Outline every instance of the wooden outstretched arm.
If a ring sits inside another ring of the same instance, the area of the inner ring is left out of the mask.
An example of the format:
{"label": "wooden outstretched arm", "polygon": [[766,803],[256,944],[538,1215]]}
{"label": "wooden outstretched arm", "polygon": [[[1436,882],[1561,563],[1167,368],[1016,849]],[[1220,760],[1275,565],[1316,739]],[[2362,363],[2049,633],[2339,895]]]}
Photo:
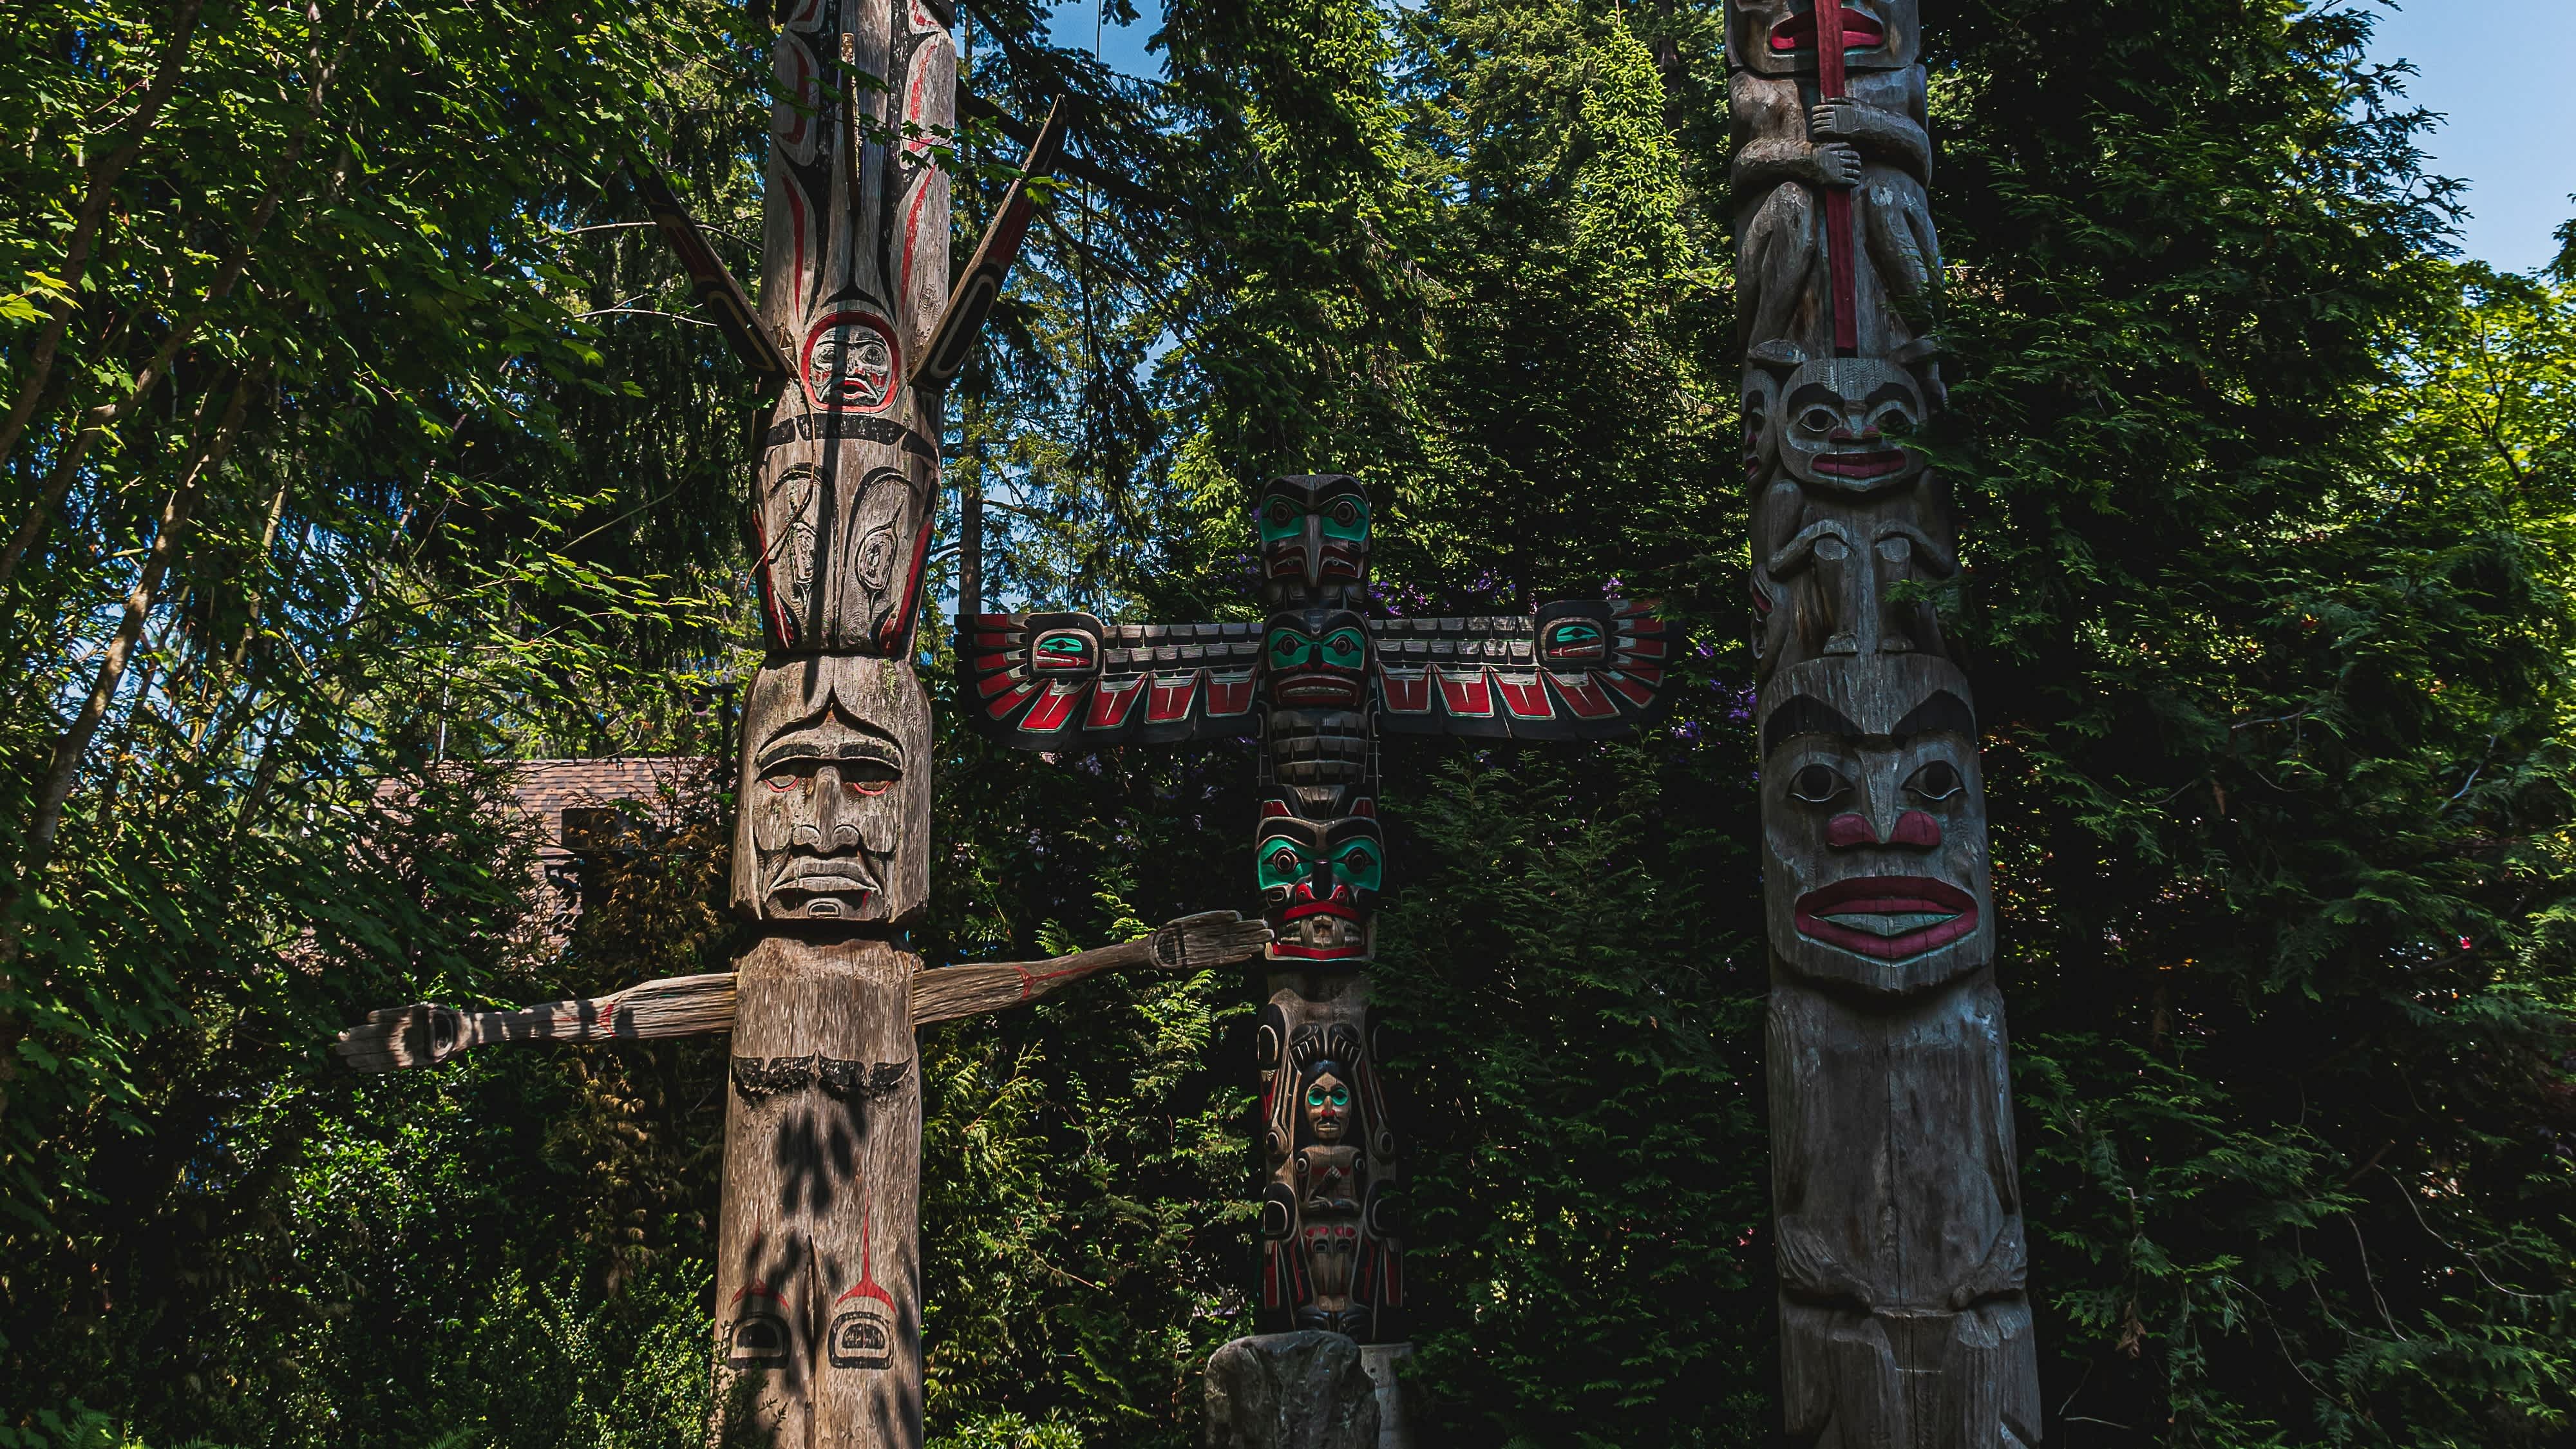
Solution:
{"label": "wooden outstretched arm", "polygon": [[[331,1048],[353,1071],[374,1072],[435,1065],[472,1046],[495,1042],[534,1041],[576,1042],[685,1036],[728,1031],[733,1023],[735,978],[730,972],[651,981],[599,998],[568,1000],[512,1010],[459,1009],[428,1003],[373,1011],[365,1022],[340,1033]],[[1131,942],[1037,962],[965,965],[918,972],[912,980],[911,1024],[915,1027],[1032,1002],[1074,981],[1103,971],[1148,966],[1168,970],[1201,970],[1251,959],[1273,938],[1267,924],[1224,911],[1183,917]]]}

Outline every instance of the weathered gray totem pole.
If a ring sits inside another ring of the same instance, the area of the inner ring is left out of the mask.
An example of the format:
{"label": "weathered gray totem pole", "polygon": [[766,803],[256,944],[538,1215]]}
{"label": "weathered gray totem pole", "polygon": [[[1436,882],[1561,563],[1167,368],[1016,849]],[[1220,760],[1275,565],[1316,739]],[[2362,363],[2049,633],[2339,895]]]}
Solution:
{"label": "weathered gray totem pole", "polygon": [[1924,304],[1941,262],[1928,202],[1930,154],[1917,0],[1729,0],[1728,23],[1747,473],[1751,492],[1765,878],[1772,986],[1767,1024],[1788,1440],[1825,1449],[2024,1449],[2039,1442],[2040,1416],[2003,1015],[1993,971],[1995,937],[1974,704],[1922,590],[1957,573],[1948,496],[1906,437],[1944,397]]}
{"label": "weathered gray totem pole", "polygon": [[[754,309],[666,190],[647,179],[646,199],[744,360],[781,387],[761,437],[755,480],[756,571],[768,645],[743,717],[731,898],[761,934],[730,973],[643,984],[611,997],[501,1013],[420,1005],[377,1013],[335,1048],[360,1070],[427,1065],[481,1041],[606,1039],[731,1030],[732,1043],[717,1281],[718,1441],[820,1449],[916,1449],[922,1442],[923,1376],[918,1241],[920,1098],[915,1026],[1028,1001],[1088,973],[1125,965],[1197,970],[1257,955],[1270,931],[1226,912],[1179,921],[1136,943],[1047,962],[924,970],[902,933],[925,909],[929,882],[931,713],[909,655],[939,493],[943,398],[1015,254],[1035,201],[1015,184],[951,303],[948,177],[933,161],[957,101],[951,14],[931,0],[790,0],[779,20],[761,299]],[[1042,171],[1059,135],[1052,117],[1028,163]]]}
{"label": "weathered gray totem pole", "polygon": [[1265,1167],[1257,1316],[1266,1332],[1324,1328],[1372,1345],[1400,1340],[1404,1306],[1396,1128],[1388,1110],[1367,972],[1387,860],[1378,810],[1378,731],[1561,740],[1629,735],[1660,692],[1669,640],[1647,604],[1619,600],[1552,603],[1519,617],[1368,618],[1372,507],[1359,480],[1341,474],[1274,478],[1254,505],[1268,619],[1263,623],[1110,624],[1088,614],[976,615],[960,619],[964,711],[979,730],[1016,747],[1074,754],[1120,744],[1260,737],[1254,870],[1274,939],[1258,1038]]}

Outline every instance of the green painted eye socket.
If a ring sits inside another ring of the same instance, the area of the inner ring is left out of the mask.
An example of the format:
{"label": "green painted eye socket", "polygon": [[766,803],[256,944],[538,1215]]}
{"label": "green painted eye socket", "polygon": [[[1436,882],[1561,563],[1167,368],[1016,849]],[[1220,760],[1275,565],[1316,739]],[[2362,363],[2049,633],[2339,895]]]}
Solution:
{"label": "green painted eye socket", "polygon": [[1282,628],[1273,631],[1269,645],[1271,662],[1274,667],[1290,667],[1307,662],[1313,656],[1315,641],[1297,630]]}
{"label": "green painted eye socket", "polygon": [[1335,856],[1336,875],[1350,882],[1355,889],[1373,891],[1380,889],[1383,875],[1383,862],[1379,854],[1370,843],[1362,841],[1346,844]]}
{"label": "green painted eye socket", "polygon": [[1294,842],[1282,839],[1271,839],[1260,846],[1258,872],[1258,886],[1263,889],[1291,887],[1308,878],[1311,873],[1309,862]]}
{"label": "green painted eye socket", "polygon": [[1323,659],[1328,666],[1341,669],[1358,669],[1364,661],[1366,650],[1365,636],[1360,629],[1344,628],[1335,631],[1323,641]]}
{"label": "green painted eye socket", "polygon": [[1275,542],[1295,538],[1302,534],[1304,513],[1291,500],[1284,498],[1272,498],[1260,509],[1259,526],[1263,542]]}
{"label": "green painted eye socket", "polygon": [[1329,1104],[1336,1107],[1347,1107],[1351,1099],[1347,1085],[1337,1084],[1327,1088],[1322,1082],[1310,1084],[1306,1094],[1306,1104],[1310,1107],[1320,1107]]}
{"label": "green painted eye socket", "polygon": [[1080,663],[1089,657],[1091,646],[1089,639],[1082,635],[1070,633],[1055,633],[1041,637],[1036,646],[1036,656],[1039,663]]}
{"label": "green painted eye socket", "polygon": [[1371,512],[1364,501],[1346,496],[1334,501],[1323,514],[1322,531],[1325,537],[1354,542],[1367,539]]}
{"label": "green painted eye socket", "polygon": [[1557,655],[1598,654],[1605,638],[1601,628],[1593,622],[1577,620],[1556,623],[1550,626],[1546,643],[1549,653]]}

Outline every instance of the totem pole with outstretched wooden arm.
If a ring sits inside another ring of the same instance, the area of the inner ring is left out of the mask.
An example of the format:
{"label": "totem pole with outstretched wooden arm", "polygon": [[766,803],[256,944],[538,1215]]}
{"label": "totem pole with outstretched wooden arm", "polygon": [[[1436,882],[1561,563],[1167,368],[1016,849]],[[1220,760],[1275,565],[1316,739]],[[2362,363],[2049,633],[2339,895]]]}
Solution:
{"label": "totem pole with outstretched wooden arm", "polygon": [[1075,754],[1113,745],[1259,736],[1254,872],[1274,934],[1258,1036],[1264,1164],[1257,1318],[1264,1332],[1324,1328],[1376,1346],[1401,1339],[1404,1305],[1396,1130],[1380,1075],[1377,1018],[1370,1005],[1375,909],[1386,878],[1376,745],[1381,731],[1535,740],[1580,740],[1629,736],[1657,701],[1672,640],[1646,603],[1618,600],[1547,603],[1531,616],[1372,619],[1366,612],[1373,508],[1357,478],[1331,474],[1272,478],[1254,504],[1266,622],[1113,625],[1085,613],[961,617],[962,707],[977,729],[1020,748]]}
{"label": "totem pole with outstretched wooden arm", "polygon": [[1994,979],[1995,928],[1973,699],[1924,593],[1957,573],[1950,504],[1939,478],[1905,440],[1944,396],[1924,305],[1941,264],[1928,201],[1930,158],[1917,0],[1729,0],[1728,31],[1752,555],[1766,901],[1772,977],[1768,1030],[1787,1432],[1791,1444],[1827,1449],[2028,1449],[2039,1442],[2040,1412],[2002,1003]]}
{"label": "totem pole with outstretched wooden arm", "polygon": [[481,1042],[592,1040],[732,1032],[716,1292],[716,1442],[816,1449],[920,1449],[924,1391],[918,1219],[921,1101],[916,1026],[1026,1002],[1095,971],[1131,965],[1194,971],[1258,956],[1271,932],[1228,911],[1177,921],[1140,942],[1046,962],[925,969],[904,935],[928,903],[931,709],[910,657],[939,494],[943,396],[998,295],[1038,200],[1026,183],[1051,165],[1063,120],[1052,113],[951,299],[949,177],[938,164],[957,100],[951,13],[933,0],[788,0],[779,18],[760,301],[753,306],[650,166],[637,162],[644,198],[736,352],[778,391],[760,433],[754,483],[755,572],[768,647],[744,709],[731,897],[760,935],[732,972],[641,984],[608,997],[509,1011],[464,1011],[427,1004],[377,1013],[335,1047],[358,1070],[427,1066]]}

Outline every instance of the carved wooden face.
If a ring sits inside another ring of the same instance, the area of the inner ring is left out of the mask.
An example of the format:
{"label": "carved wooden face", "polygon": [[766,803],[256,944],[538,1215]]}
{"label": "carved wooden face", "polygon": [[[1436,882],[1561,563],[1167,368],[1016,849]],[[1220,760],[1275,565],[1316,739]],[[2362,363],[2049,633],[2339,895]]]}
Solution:
{"label": "carved wooden face", "polygon": [[1266,676],[1264,696],[1273,707],[1300,710],[1325,709],[1356,710],[1366,699],[1372,639],[1365,618],[1350,610],[1311,609],[1274,615],[1266,622],[1261,663]]}
{"label": "carved wooden face", "polygon": [[1256,842],[1256,874],[1265,902],[1265,914],[1278,938],[1269,949],[1271,959],[1322,961],[1360,961],[1369,958],[1369,924],[1384,882],[1384,847],[1379,823],[1370,817],[1348,817],[1323,822],[1276,814],[1263,820]]}
{"label": "carved wooden face", "polygon": [[[1733,0],[1728,9],[1727,54],[1731,65],[1765,75],[1816,75],[1817,69],[1815,0]],[[1916,64],[1920,53],[1919,0],[1841,0],[1845,64],[1848,70],[1897,70]]]}
{"label": "carved wooden face", "polygon": [[1354,1105],[1353,1092],[1338,1063],[1326,1060],[1318,1062],[1305,1084],[1300,1099],[1300,1107],[1313,1140],[1323,1145],[1339,1145],[1350,1135]]}
{"label": "carved wooden face", "polygon": [[1870,359],[1827,359],[1801,365],[1784,382],[1773,426],[1783,470],[1803,484],[1842,493],[1871,493],[1902,486],[1921,476],[1925,464],[1921,454],[1905,444],[1927,415],[1921,387],[1911,373],[1899,365]]}
{"label": "carved wooden face", "polygon": [[805,344],[802,371],[809,400],[815,407],[877,412],[892,406],[898,376],[896,347],[890,323],[870,312],[842,311],[825,316],[809,330]]}
{"label": "carved wooden face", "polygon": [[733,870],[736,909],[756,919],[901,923],[926,904],[929,795],[929,720],[927,702],[908,663],[863,656],[826,656],[766,667],[754,681],[747,717]]}
{"label": "carved wooden face", "polygon": [[1366,493],[1356,478],[1339,474],[1277,477],[1268,482],[1254,509],[1266,579],[1316,589],[1338,584],[1354,588],[1366,580],[1370,552],[1372,513]]}
{"label": "carved wooden face", "polygon": [[1991,961],[1994,934],[1985,843],[1985,817],[1974,720],[1964,678],[1945,660],[1918,654],[1815,660],[1782,669],[1764,693],[1762,733],[1766,871],[1789,888],[1769,891],[1769,928],[1774,954],[1799,973],[1883,991],[1912,991],[1947,980]]}

